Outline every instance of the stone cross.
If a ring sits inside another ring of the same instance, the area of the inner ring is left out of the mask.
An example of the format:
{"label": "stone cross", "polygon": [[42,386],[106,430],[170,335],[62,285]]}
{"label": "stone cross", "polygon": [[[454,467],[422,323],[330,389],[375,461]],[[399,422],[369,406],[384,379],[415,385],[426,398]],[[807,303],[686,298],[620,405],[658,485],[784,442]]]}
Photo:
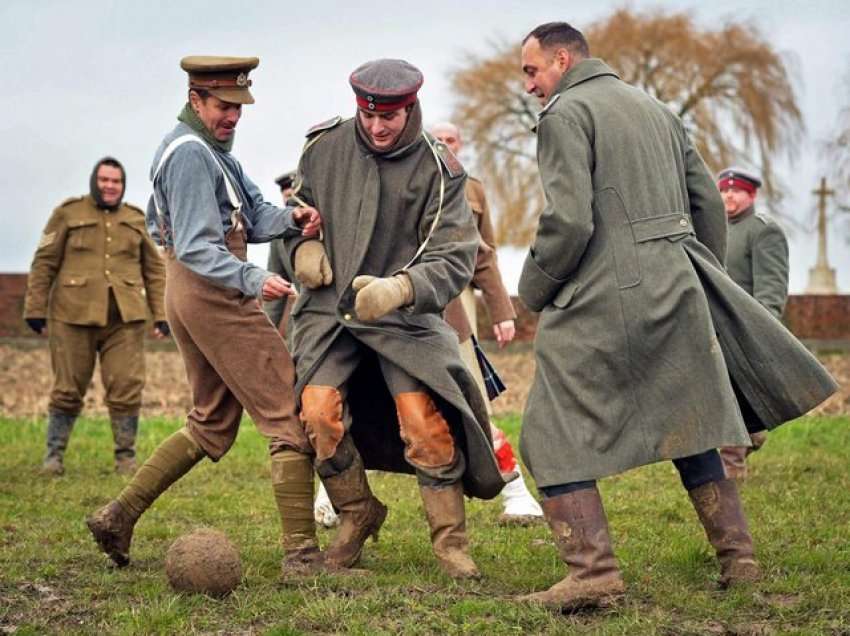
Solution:
{"label": "stone cross", "polygon": [[835,191],[827,187],[826,178],[822,177],[820,183],[820,187],[812,192],[818,199],[818,254],[815,267],[809,270],[809,282],[806,290],[806,294],[838,294],[835,269],[829,266],[827,254],[827,197],[835,195]]}

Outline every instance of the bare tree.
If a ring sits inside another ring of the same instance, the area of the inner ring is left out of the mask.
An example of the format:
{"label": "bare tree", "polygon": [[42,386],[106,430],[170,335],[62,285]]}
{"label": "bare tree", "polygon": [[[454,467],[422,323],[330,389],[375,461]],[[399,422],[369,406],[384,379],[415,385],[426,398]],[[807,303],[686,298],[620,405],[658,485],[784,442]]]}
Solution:
{"label": "bare tree", "polygon": [[[584,30],[593,54],[609,63],[624,81],[639,87],[671,107],[683,120],[705,160],[714,171],[733,163],[744,164],[762,173],[766,200],[774,207],[783,195],[775,174],[773,160],[777,154],[786,150],[792,158],[804,130],[788,64],[753,24],[729,22],[716,29],[700,27],[689,13],[639,12],[622,9]],[[535,217],[541,206],[541,195],[535,174],[533,126],[537,109],[533,100],[524,94],[519,65],[519,45],[494,44],[491,56],[471,58],[453,74],[453,84],[458,100],[453,113],[476,152],[476,165],[492,194],[498,241],[520,245],[527,244],[534,231]]]}

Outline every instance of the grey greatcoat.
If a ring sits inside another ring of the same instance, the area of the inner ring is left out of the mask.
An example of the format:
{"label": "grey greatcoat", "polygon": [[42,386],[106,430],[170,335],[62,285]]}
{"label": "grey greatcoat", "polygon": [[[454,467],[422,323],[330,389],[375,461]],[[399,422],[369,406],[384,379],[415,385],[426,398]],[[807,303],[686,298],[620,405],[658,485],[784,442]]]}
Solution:
{"label": "grey greatcoat", "polygon": [[728,249],[726,267],[731,278],[757,300],[777,318],[781,318],[787,300],[789,271],[789,250],[786,238],[782,229],[774,220],[751,207],[729,219]]}
{"label": "grey greatcoat", "polygon": [[[584,60],[564,75],[552,99],[541,114],[538,126],[538,161],[547,202],[518,286],[521,298],[533,310],[541,312],[535,344],[536,372],[525,412],[521,440],[522,454],[539,487],[600,478],[646,463],[696,454],[716,447],[749,444],[730,374],[735,380],[742,403],[755,402],[758,419],[768,428],[785,420],[790,411],[804,412],[832,393],[835,384],[805,349],[765,310],[727,277],[722,267],[726,249],[726,218],[717,188],[677,117],[657,101],[623,82],[599,59]],[[775,367],[786,353],[798,366],[767,369],[762,364],[772,358]],[[752,334],[764,335],[780,351],[767,351]],[[764,387],[768,371],[781,387]],[[748,350],[736,345],[739,331]],[[807,385],[795,391],[793,380]]]}
{"label": "grey greatcoat", "polygon": [[[324,245],[335,276],[331,285],[313,290],[303,289],[292,311],[291,345],[297,372],[296,395],[300,395],[317,368],[324,363],[337,338],[346,331],[371,351],[389,360],[428,387],[449,424],[461,451],[467,456],[463,482],[468,495],[492,499],[505,486],[493,455],[486,409],[474,381],[460,358],[457,337],[440,316],[445,304],[467,286],[472,276],[479,237],[464,195],[465,176],[459,164],[449,158],[440,164],[421,135],[410,145],[386,155],[374,156],[357,137],[353,120],[333,121],[311,132],[311,143],[303,154],[299,170],[301,184],[296,194],[323,214]],[[350,380],[347,398],[353,414],[349,429],[367,467],[413,473],[404,458],[394,404],[373,359],[366,356]],[[399,272],[413,257],[429,233],[437,211],[441,179],[439,164],[446,180],[442,214],[423,252],[407,270],[414,289],[414,304],[369,323],[356,320],[352,280],[359,274],[387,277]],[[285,244],[294,270],[293,252],[302,239],[288,238]]]}

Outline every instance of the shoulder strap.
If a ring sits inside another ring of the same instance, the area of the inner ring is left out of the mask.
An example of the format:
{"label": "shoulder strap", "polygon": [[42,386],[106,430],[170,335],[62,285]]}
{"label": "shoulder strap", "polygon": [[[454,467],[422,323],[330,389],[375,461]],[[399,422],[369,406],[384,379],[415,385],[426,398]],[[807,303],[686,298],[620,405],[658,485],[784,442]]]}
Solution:
{"label": "shoulder strap", "polygon": [[434,219],[424,240],[420,245],[413,257],[400,271],[407,271],[424,251],[439,223],[442,212],[445,193],[445,172],[443,162],[440,155],[434,145],[429,138],[428,134],[423,130],[422,135],[425,141],[432,153],[438,169],[440,180],[438,207]]}
{"label": "shoulder strap", "polygon": [[[241,212],[242,204],[229,177],[220,162],[211,149],[200,137],[192,134],[185,134],[175,139],[166,147],[161,156],[158,164],[151,181],[153,184],[167,161],[177,148],[187,142],[196,142],[203,146],[209,153],[221,171],[224,181],[229,201],[234,210],[234,214]],[[153,197],[158,216],[161,222],[163,216],[161,207],[157,199],[155,187],[154,186]]]}

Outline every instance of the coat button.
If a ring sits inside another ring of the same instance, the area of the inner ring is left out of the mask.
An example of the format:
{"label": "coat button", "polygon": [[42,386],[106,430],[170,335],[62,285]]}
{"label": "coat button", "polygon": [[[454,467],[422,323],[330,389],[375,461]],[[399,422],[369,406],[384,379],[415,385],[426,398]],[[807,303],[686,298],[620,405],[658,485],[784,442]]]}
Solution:
{"label": "coat button", "polygon": [[105,270],[105,275],[108,275],[106,276],[110,275],[110,271],[109,270]]}
{"label": "coat button", "polygon": [[107,242],[111,242],[111,237],[106,237]]}
{"label": "coat button", "polygon": [[105,223],[106,227],[110,227],[111,225],[112,224],[108,221]]}
{"label": "coat button", "polygon": [[345,320],[349,321],[352,319],[352,315],[349,313],[347,313],[343,316]]}
{"label": "coat button", "polygon": [[106,259],[110,258],[110,254],[106,253],[108,254],[105,254],[105,258],[108,258]]}
{"label": "coat button", "polygon": [[684,218],[679,221],[680,226],[685,227],[688,225],[688,221]]}

